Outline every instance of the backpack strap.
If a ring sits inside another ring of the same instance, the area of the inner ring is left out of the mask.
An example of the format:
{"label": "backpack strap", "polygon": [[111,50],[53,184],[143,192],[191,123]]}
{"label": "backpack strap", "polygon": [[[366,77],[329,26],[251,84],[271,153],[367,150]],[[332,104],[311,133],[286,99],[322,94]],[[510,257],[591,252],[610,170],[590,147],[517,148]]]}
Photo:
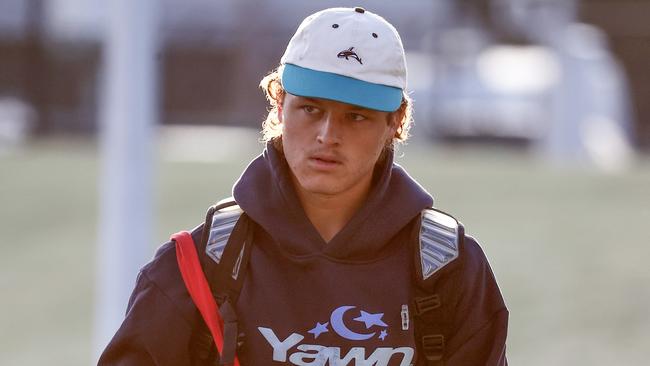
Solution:
{"label": "backpack strap", "polygon": [[234,200],[227,199],[210,208],[206,217],[205,227],[210,229],[204,231],[205,242],[203,246],[206,260],[206,273],[214,295],[219,302],[228,300],[234,305],[237,301],[244,279],[243,272],[248,264],[252,240],[252,222]]}
{"label": "backpack strap", "polygon": [[[220,315],[223,311],[217,305],[212,295],[207,281],[202,270],[196,250],[195,244],[189,232],[180,232],[173,235],[172,239],[176,244],[176,255],[179,268],[182,277],[189,294],[200,313],[211,334],[218,351],[221,351],[221,360],[227,359],[227,350],[225,349],[224,334],[227,329],[224,329],[227,325]],[[228,364],[239,366],[239,362],[233,351],[232,354],[232,360],[227,360]]]}
{"label": "backpack strap", "polygon": [[[227,198],[208,208],[200,242],[197,246],[202,267],[213,298],[217,301],[223,322],[223,348],[219,361],[219,365],[232,365],[237,349],[242,344],[243,336],[238,331],[238,325],[235,307],[244,279],[243,273],[248,263],[252,241],[252,222],[232,198]],[[199,353],[206,355],[213,355],[214,346],[213,337],[206,328],[197,330],[201,333],[198,339],[209,338],[211,342],[201,342]]]}
{"label": "backpack strap", "polygon": [[443,274],[452,271],[454,262],[458,258],[464,237],[464,228],[460,222],[450,215],[433,208],[427,208],[421,212],[420,223],[417,234],[418,239],[415,254],[416,279],[415,296],[412,305],[414,316],[415,337],[420,351],[424,356],[427,366],[444,366],[445,344],[445,335],[449,334],[450,316],[444,312],[451,309],[443,305],[444,298],[436,290],[436,282]]}

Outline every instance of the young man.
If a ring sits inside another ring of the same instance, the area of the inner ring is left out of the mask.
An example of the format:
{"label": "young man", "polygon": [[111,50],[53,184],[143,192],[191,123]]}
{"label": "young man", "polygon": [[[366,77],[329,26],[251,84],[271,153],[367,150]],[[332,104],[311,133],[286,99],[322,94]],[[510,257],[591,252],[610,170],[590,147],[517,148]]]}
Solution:
{"label": "young man", "polygon": [[[361,8],[334,8],[306,17],[289,43],[278,70],[261,81],[272,108],[263,128],[268,143],[262,155],[250,163],[232,190],[237,206],[211,211],[207,221],[192,232],[207,278],[216,273],[227,273],[209,285],[236,284],[220,293],[213,288],[227,324],[236,324],[231,350],[219,350],[227,363],[235,353],[241,365],[255,366],[274,365],[506,365],[505,346],[508,313],[492,273],[479,245],[452,218],[430,208],[433,203],[431,196],[393,161],[393,143],[406,139],[410,121],[410,101],[406,93],[406,65],[402,43],[396,30],[382,18]],[[162,245],[152,262],[142,269],[123,324],[101,357],[99,365],[214,365],[219,356],[202,318],[187,291],[177,263],[174,241]]]}

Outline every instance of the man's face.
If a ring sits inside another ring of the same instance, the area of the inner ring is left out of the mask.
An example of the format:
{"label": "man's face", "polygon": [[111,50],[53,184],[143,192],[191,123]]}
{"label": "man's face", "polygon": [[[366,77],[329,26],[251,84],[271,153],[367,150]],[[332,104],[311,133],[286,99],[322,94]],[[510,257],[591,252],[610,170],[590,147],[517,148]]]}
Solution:
{"label": "man's face", "polygon": [[398,114],[377,111],[329,100],[296,96],[287,93],[279,108],[279,119],[282,125],[282,143],[285,156],[298,189],[310,193],[330,196],[353,192],[365,193],[370,185],[374,166],[387,143],[391,141],[396,131]]}

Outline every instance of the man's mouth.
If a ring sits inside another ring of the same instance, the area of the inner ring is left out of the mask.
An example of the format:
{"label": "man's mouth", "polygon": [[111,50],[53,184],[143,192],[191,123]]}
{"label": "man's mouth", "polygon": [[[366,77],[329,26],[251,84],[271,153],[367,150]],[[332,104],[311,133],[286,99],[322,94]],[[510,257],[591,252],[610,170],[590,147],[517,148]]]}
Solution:
{"label": "man's mouth", "polygon": [[342,160],[337,157],[333,155],[325,154],[314,154],[309,157],[309,161],[317,168],[324,168],[322,169],[332,168],[342,164]]}
{"label": "man's mouth", "polygon": [[311,159],[322,162],[335,164],[340,163],[336,160],[332,159],[322,158],[315,157]]}

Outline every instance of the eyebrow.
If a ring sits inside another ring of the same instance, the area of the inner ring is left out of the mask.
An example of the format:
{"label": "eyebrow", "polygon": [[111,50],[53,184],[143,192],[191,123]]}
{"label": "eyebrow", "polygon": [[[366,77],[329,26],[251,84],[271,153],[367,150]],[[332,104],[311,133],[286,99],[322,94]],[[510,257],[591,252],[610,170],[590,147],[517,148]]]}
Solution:
{"label": "eyebrow", "polygon": [[[349,105],[348,111],[351,112],[363,112],[368,113],[373,112],[373,110],[359,106],[351,104],[347,104]],[[298,97],[310,102],[320,105],[323,103],[317,98],[302,96],[298,96]],[[346,104],[348,103],[343,103]]]}
{"label": "eyebrow", "polygon": [[310,97],[300,96],[298,97],[304,99],[305,99],[305,100],[313,103],[320,104],[320,101],[318,99]]}

